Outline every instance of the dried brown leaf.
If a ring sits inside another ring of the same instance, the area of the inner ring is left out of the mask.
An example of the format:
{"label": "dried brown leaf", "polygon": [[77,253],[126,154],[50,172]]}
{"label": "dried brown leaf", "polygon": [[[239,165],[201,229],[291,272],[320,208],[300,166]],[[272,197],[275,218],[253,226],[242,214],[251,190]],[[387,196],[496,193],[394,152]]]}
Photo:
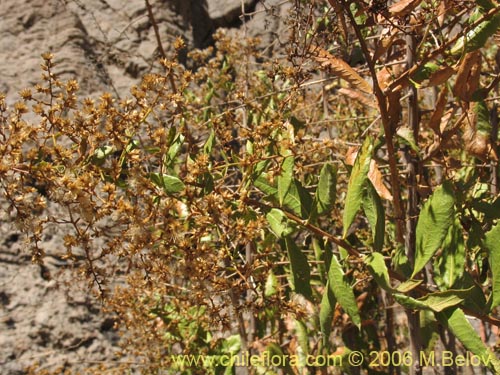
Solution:
{"label": "dried brown leaf", "polygon": [[391,27],[392,28],[387,28],[382,31],[381,36],[376,45],[375,51],[372,58],[375,63],[379,58],[384,55],[387,51],[393,44],[399,31],[397,28]]}
{"label": "dried brown leaf", "polygon": [[359,148],[358,146],[351,146],[347,151],[345,156],[345,160],[344,161],[346,165],[353,166],[358,152]]}
{"label": "dried brown leaf", "polygon": [[356,100],[365,105],[369,107],[374,109],[378,109],[378,107],[377,103],[374,99],[373,95],[368,96],[359,91],[353,89],[347,88],[341,88],[337,91],[341,94],[345,95],[350,98]]}
{"label": "dried brown leaf", "polygon": [[440,0],[437,10],[438,10],[437,17],[438,23],[440,27],[442,27],[444,23],[445,18],[448,13],[450,9],[449,2],[448,0],[442,0],[441,2]]}
{"label": "dried brown leaf", "polygon": [[413,11],[422,1],[423,0],[401,0],[396,3],[390,6],[389,11],[393,16],[402,17],[407,15]]}
{"label": "dried brown leaf", "polygon": [[472,100],[472,95],[476,92],[479,87],[479,83],[481,66],[481,54],[478,50],[473,52],[467,53],[459,66],[453,91],[454,95],[458,97],[464,101],[469,102]]}
{"label": "dried brown leaf", "polygon": [[489,134],[477,130],[477,115],[473,109],[469,109],[467,119],[463,123],[463,134],[464,148],[468,153],[484,162],[488,162],[488,159],[498,161],[498,157],[492,145]]}
{"label": "dried brown leaf", "polygon": [[352,87],[360,90],[367,93],[372,94],[372,88],[370,84],[364,79],[350,66],[343,60],[332,55],[327,51],[323,49],[318,47],[314,47],[312,51],[315,56],[316,60],[324,67],[329,68],[333,74],[343,79],[349,83]]}
{"label": "dried brown leaf", "polygon": [[[393,200],[393,197],[389,190],[385,185],[383,181],[383,177],[381,172],[376,161],[372,159],[370,163],[370,168],[368,173],[368,177],[378,194],[380,198],[391,201]],[[351,146],[346,153],[344,162],[347,165],[353,166],[359,149],[359,147],[355,146]]]}
{"label": "dried brown leaf", "polygon": [[429,77],[429,81],[428,86],[430,87],[439,85],[446,82],[455,72],[455,69],[447,66],[440,69],[434,73]]}
{"label": "dried brown leaf", "polygon": [[393,75],[393,74],[389,69],[388,67],[384,67],[378,72],[377,73],[377,80],[379,85],[382,90],[385,90],[392,79]]}
{"label": "dried brown leaf", "polygon": [[378,194],[380,198],[391,201],[393,200],[393,196],[385,185],[383,181],[383,177],[377,164],[375,160],[371,160],[370,169],[368,173],[368,177]]}
{"label": "dried brown leaf", "polygon": [[437,99],[435,108],[432,114],[428,124],[431,129],[437,134],[441,134],[440,123],[441,125],[441,119],[443,118],[443,114],[447,103],[448,89],[445,85],[439,94]]}

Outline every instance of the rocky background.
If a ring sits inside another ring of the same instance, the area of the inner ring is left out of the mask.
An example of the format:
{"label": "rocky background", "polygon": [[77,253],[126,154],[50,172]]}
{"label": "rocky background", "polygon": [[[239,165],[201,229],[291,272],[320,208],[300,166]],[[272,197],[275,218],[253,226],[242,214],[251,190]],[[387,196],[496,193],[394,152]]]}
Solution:
{"label": "rocky background", "polygon": [[[159,56],[157,42],[144,0],[2,0],[0,10],[0,93],[7,95],[7,103],[12,104],[16,101],[18,91],[39,82],[41,54],[48,51],[53,53],[63,79],[76,78],[80,84],[81,95],[96,96],[105,91],[120,97],[126,97],[131,86],[153,67]],[[43,245],[48,254],[44,267],[32,264],[23,233],[8,218],[5,204],[0,202],[0,373],[5,375],[26,374],[29,366],[39,363],[35,373],[58,368],[77,370],[104,362],[118,361],[115,352],[118,348],[119,336],[115,329],[113,317],[102,312],[97,300],[89,297],[86,283],[78,284],[63,260],[55,256],[62,247],[62,237],[57,233],[45,236]],[[160,32],[164,48],[168,51],[178,35],[184,38],[189,48],[205,48],[213,42],[212,35],[219,28],[226,29],[236,37],[259,36],[265,49],[270,53],[279,48],[286,31],[284,17],[291,4],[290,0],[150,0]],[[241,18],[243,9],[247,16]]]}

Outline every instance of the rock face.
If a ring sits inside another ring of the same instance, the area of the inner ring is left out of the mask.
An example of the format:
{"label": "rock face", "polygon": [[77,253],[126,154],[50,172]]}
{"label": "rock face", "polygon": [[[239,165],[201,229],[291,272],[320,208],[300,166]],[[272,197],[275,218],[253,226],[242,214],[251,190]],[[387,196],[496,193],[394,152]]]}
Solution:
{"label": "rock face", "polygon": [[[63,79],[76,78],[80,84],[82,96],[92,96],[107,91],[119,97],[126,97],[131,86],[139,81],[142,75],[150,70],[158,56],[158,47],[153,27],[144,0],[3,0],[0,14],[0,92],[6,94],[8,104],[15,102],[19,91],[40,81],[41,54],[48,51],[54,53],[58,71]],[[51,249],[62,249],[62,239],[58,233],[43,238],[43,246],[48,252],[46,266],[33,265],[24,242],[24,235],[9,220],[5,205],[0,196],[0,313],[0,362],[1,374],[25,374],[25,368],[36,362],[40,362],[40,368],[52,370],[58,367],[76,370],[86,368],[91,362],[114,361],[118,338],[112,317],[103,314],[97,301],[88,297],[86,284],[68,286],[60,283],[75,278],[64,268],[65,262],[51,255]],[[213,43],[212,35],[219,27],[230,28],[237,34],[242,25],[242,0],[150,0],[165,50],[169,51],[176,37],[182,36],[190,48],[203,48]],[[283,26],[280,18],[286,10],[279,0],[243,0],[247,35],[262,37],[264,47],[274,48]],[[266,10],[273,10],[274,17],[268,17]]]}
{"label": "rock face", "polygon": [[[49,51],[55,54],[60,65],[58,70],[68,77],[78,77],[83,93],[107,91],[123,95],[127,93],[128,88],[150,69],[154,61],[159,57],[156,39],[144,0],[137,0],[125,2],[120,0],[88,0],[84,2],[79,0],[25,0],[21,1],[5,0],[1,10],[0,39],[0,91],[10,96],[21,89],[36,82],[40,76],[41,53]],[[183,36],[189,48],[205,48],[213,42],[212,35],[217,28],[237,28],[241,26],[242,0],[159,0],[150,1],[162,40],[163,47],[168,53],[176,36]],[[256,16],[246,18],[252,35],[270,38],[280,29],[280,17],[266,17],[265,9],[278,9],[278,16],[284,7],[276,0],[261,2],[254,0],[243,0],[245,12]]]}

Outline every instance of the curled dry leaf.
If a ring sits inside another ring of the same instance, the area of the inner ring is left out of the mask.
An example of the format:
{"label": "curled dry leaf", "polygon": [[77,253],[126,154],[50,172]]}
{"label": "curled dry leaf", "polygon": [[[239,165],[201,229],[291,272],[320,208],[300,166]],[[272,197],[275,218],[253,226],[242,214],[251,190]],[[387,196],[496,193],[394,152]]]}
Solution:
{"label": "curled dry leaf", "polygon": [[393,72],[387,67],[383,67],[378,73],[377,71],[377,80],[379,85],[382,90],[385,90],[390,82],[393,76]]}
{"label": "curled dry leaf", "polygon": [[359,91],[353,89],[347,88],[341,88],[337,91],[341,94],[345,95],[350,98],[358,101],[366,106],[374,109],[378,109],[378,106],[376,101],[374,100],[373,95],[368,96]]}
{"label": "curled dry leaf", "polygon": [[345,156],[345,160],[344,161],[346,165],[353,166],[358,152],[359,148],[358,146],[351,146],[347,151]]}
{"label": "curled dry leaf", "polygon": [[380,197],[380,198],[391,201],[393,200],[393,196],[385,185],[383,181],[383,177],[377,164],[375,160],[371,160],[370,169],[368,173],[368,177]]}
{"label": "curled dry leaf", "polygon": [[[489,160],[498,161],[498,157],[492,145],[490,134],[485,128],[485,124],[481,124],[481,122],[488,122],[487,128],[489,124],[489,119],[485,118],[489,115],[485,106],[482,108],[482,103],[477,103],[474,107],[469,110],[467,117],[463,123],[463,134],[464,148],[468,153],[484,162]],[[485,113],[481,113],[481,109],[485,111]]]}
{"label": "curled dry leaf", "polygon": [[437,134],[441,134],[440,123],[441,125],[441,119],[443,118],[443,114],[447,103],[448,89],[445,85],[442,90],[441,90],[437,99],[435,108],[432,114],[428,124],[431,129]]}
{"label": "curled dry leaf", "polygon": [[444,21],[451,8],[450,3],[449,5],[449,0],[443,0],[439,2],[438,9],[437,18],[439,26],[442,27],[444,23]]}
{"label": "curled dry leaf", "polygon": [[389,11],[391,15],[399,17],[403,17],[407,15],[413,11],[422,1],[423,0],[401,0],[390,6]]}
{"label": "curled dry leaf", "polygon": [[329,68],[333,74],[345,80],[354,88],[370,94],[372,93],[372,89],[371,85],[356,72],[351,66],[341,59],[336,57],[332,55],[327,51],[319,47],[311,47],[311,52],[315,55],[315,59],[324,67]]}
{"label": "curled dry leaf", "polygon": [[458,69],[456,80],[453,90],[454,95],[467,102],[470,102],[474,93],[478,90],[479,86],[480,73],[481,69],[481,53],[478,51],[474,51],[466,54]]}
{"label": "curled dry leaf", "polygon": [[[385,185],[383,181],[383,177],[381,172],[376,161],[372,159],[370,163],[370,169],[369,167],[368,177],[378,194],[380,198],[391,201],[393,200],[393,197],[389,190]],[[350,146],[345,156],[345,164],[353,166],[358,153],[359,147],[355,146]]]}
{"label": "curled dry leaf", "polygon": [[386,28],[381,32],[381,38],[377,41],[375,51],[372,58],[373,61],[378,61],[380,57],[384,55],[393,44],[398,34],[399,30],[394,27]]}
{"label": "curled dry leaf", "polygon": [[434,73],[429,77],[429,81],[428,86],[430,87],[439,85],[446,82],[455,72],[455,69],[451,67],[447,66],[445,66]]}

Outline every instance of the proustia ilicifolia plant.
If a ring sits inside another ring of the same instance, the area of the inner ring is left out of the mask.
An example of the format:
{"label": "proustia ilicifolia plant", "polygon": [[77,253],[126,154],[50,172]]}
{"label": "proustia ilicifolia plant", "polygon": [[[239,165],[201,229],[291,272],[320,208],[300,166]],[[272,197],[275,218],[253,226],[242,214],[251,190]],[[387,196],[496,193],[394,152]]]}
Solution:
{"label": "proustia ilicifolia plant", "polygon": [[[245,373],[418,374],[445,350],[456,356],[466,351],[482,360],[481,366],[499,374],[500,364],[485,335],[498,327],[500,240],[498,184],[498,48],[495,42],[500,6],[494,1],[467,2],[407,0],[389,2],[332,0],[321,4],[296,1],[291,17],[287,58],[269,60],[259,52],[257,40],[236,41],[220,34],[214,48],[190,53],[195,71],[168,59],[161,60],[161,72],[147,75],[122,101],[104,93],[99,99],[79,99],[76,81],[61,82],[53,55],[43,54],[43,82],[32,90],[21,91],[21,100],[8,110],[2,98],[0,182],[11,218],[30,241],[34,262],[44,262],[43,232],[57,228],[64,236],[64,257],[82,272],[107,309],[117,314],[123,334],[123,354],[130,359],[114,370],[136,370],[147,373],[200,374],[234,374],[236,361],[221,361],[229,356],[266,355],[284,359],[278,362],[259,361],[244,367]],[[175,354],[205,359],[201,362],[179,361]],[[352,352],[367,359],[352,367]],[[335,367],[317,359],[330,356],[336,360]],[[458,373],[457,363],[451,363],[444,372]],[[480,323],[479,333],[467,317],[475,317]],[[98,373],[114,365],[92,369]]]}

